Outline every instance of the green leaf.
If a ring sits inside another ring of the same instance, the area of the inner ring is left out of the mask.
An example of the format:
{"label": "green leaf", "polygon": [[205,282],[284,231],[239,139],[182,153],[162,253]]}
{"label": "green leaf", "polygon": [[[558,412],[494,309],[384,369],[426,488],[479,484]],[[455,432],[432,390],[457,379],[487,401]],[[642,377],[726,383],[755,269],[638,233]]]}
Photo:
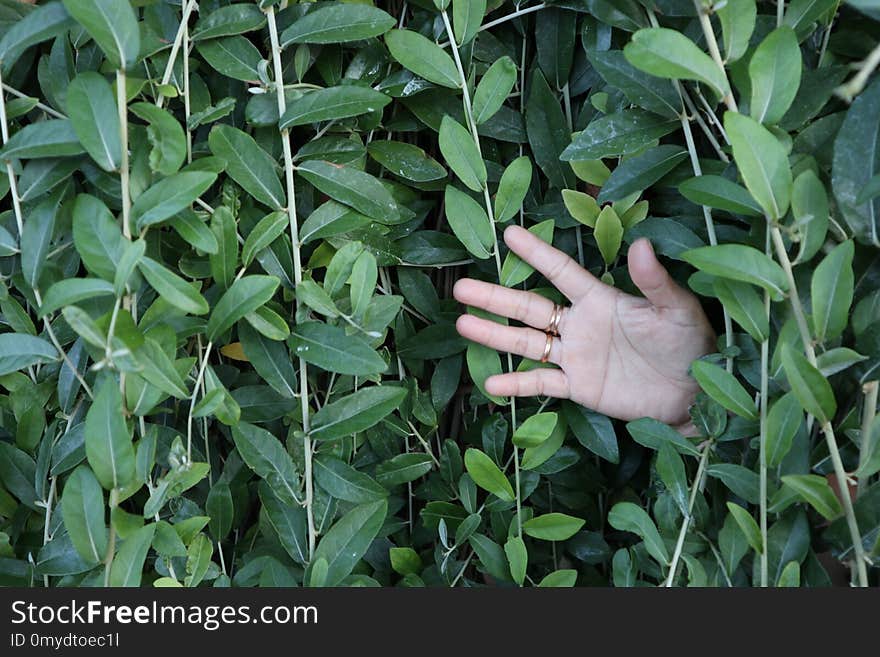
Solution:
{"label": "green leaf", "polygon": [[260,52],[249,39],[241,35],[234,35],[220,38],[197,42],[196,49],[209,65],[224,76],[246,82],[260,80],[259,68],[262,57]]}
{"label": "green leaf", "polygon": [[839,4],[834,0],[792,0],[786,7],[783,22],[783,24],[791,27],[799,34],[804,31],[804,28],[809,28],[813,22],[820,19],[828,13],[832,8],[836,8]]}
{"label": "green leaf", "polygon": [[740,59],[745,53],[748,48],[751,36],[755,28],[756,22],[757,9],[755,0],[729,0],[715,10],[721,24],[723,40],[725,49],[725,61],[734,62]]}
{"label": "green leaf", "polygon": [[138,269],[150,285],[169,303],[185,312],[198,315],[205,314],[210,310],[206,301],[194,287],[156,261],[146,256],[138,262]]}
{"label": "green leaf", "polygon": [[651,449],[658,450],[663,443],[669,443],[680,453],[699,457],[700,451],[679,433],[667,425],[651,418],[642,418],[627,423],[626,428],[635,441]]}
{"label": "green leaf", "polygon": [[[125,242],[123,254],[119,262],[119,266],[114,277],[113,290],[116,296],[121,297],[125,294],[129,281],[137,266],[140,261],[144,256],[146,248],[146,241],[141,238],[131,242]],[[93,279],[97,283],[99,279]]]}
{"label": "green leaf", "polygon": [[37,6],[20,18],[11,20],[5,27],[5,32],[0,40],[0,61],[3,65],[2,72],[5,77],[10,70],[19,60],[22,53],[31,46],[53,38],[62,34],[75,24],[61,2],[49,2]]}
{"label": "green leaf", "polygon": [[393,547],[389,549],[389,557],[392,569],[399,574],[404,576],[414,574],[418,574],[422,569],[422,562],[420,557],[416,551],[409,547]]}
{"label": "green leaf", "polygon": [[510,566],[510,572],[513,579],[517,584],[522,585],[525,579],[528,562],[528,551],[522,538],[518,536],[511,536],[504,545],[504,551]]}
{"label": "green leaf", "polygon": [[594,229],[594,237],[604,262],[608,266],[612,264],[616,258],[622,241],[624,230],[619,217],[611,205],[606,205],[601,211],[597,217]]}
{"label": "green leaf", "polygon": [[527,418],[517,427],[513,434],[512,441],[517,447],[524,448],[536,447],[548,439],[553,432],[558,421],[558,415],[554,412],[542,412]]}
{"label": "green leaf", "polygon": [[562,402],[563,417],[580,444],[602,458],[612,463],[619,463],[619,453],[617,437],[613,426],[606,416],[590,411],[581,405],[570,402]]}
{"label": "green leaf", "polygon": [[285,232],[289,225],[288,214],[284,211],[276,211],[265,216],[252,228],[246,239],[242,248],[242,263],[246,266],[251,264],[258,253],[270,245]]}
{"label": "green leaf", "polygon": [[743,466],[730,463],[719,463],[710,465],[706,469],[706,474],[722,481],[725,486],[738,496],[750,503],[757,504],[759,500],[759,477],[757,473]]}
{"label": "green leaf", "polygon": [[343,328],[313,321],[300,323],[295,326],[289,339],[289,343],[292,353],[309,363],[331,372],[356,376],[368,376],[386,371],[387,365],[380,355],[364,340],[356,335],[348,335]]}
{"label": "green leaf", "polygon": [[186,142],[184,130],[174,117],[168,112],[151,103],[142,102],[133,104],[128,107],[135,115],[148,122],[147,135],[152,147],[150,152],[149,161],[150,169],[164,176],[171,176],[179,170],[186,157]]}
{"label": "green leaf", "polygon": [[794,218],[794,224],[800,234],[800,245],[797,257],[793,264],[797,264],[811,259],[824,245],[828,229],[830,214],[828,196],[823,184],[814,171],[806,169],[795,178],[792,189],[791,204],[791,212]]}
{"label": "green leaf", "polygon": [[795,436],[803,421],[803,412],[800,404],[793,393],[789,392],[778,399],[770,408],[767,419],[767,440],[766,445],[767,461],[768,467],[777,467],[790,450]]}
{"label": "green leaf", "polygon": [[220,541],[227,536],[232,527],[234,517],[234,503],[228,482],[221,481],[214,484],[208,494],[205,504],[206,511],[211,518],[210,525],[211,534]]}
{"label": "green leaf", "polygon": [[804,409],[825,424],[836,414],[837,406],[833,391],[827,379],[798,351],[788,344],[782,344],[781,349],[781,362],[792,391]]}
{"label": "green leaf", "polygon": [[769,338],[769,320],[765,310],[763,301],[753,287],[747,284],[722,278],[717,278],[712,282],[713,291],[733,319],[759,343]]}
{"label": "green leaf", "polygon": [[187,552],[185,585],[188,587],[196,587],[204,578],[211,563],[211,558],[213,554],[213,543],[204,534],[199,533],[188,547]]}
{"label": "green leaf", "polygon": [[831,487],[826,477],[813,474],[803,474],[801,475],[785,475],[781,477],[782,484],[796,493],[798,497],[807,502],[827,520],[832,520],[842,513],[842,507],[837,497]]}
{"label": "green leaf", "polygon": [[283,209],[286,205],[285,193],[277,174],[275,160],[259,146],[250,135],[229,125],[214,125],[208,137],[208,143],[212,153],[224,159],[227,163],[226,170],[230,177],[259,202],[273,209]]}
{"label": "green leaf", "polygon": [[511,502],[516,498],[510,482],[490,457],[480,450],[474,448],[470,448],[465,452],[464,459],[465,468],[478,486],[507,502]]}
{"label": "green leaf", "polygon": [[688,157],[687,151],[678,146],[670,145],[661,145],[644,153],[624,160],[612,171],[611,175],[605,183],[597,199],[598,203],[603,203],[621,200],[635,193],[640,192],[654,184]]}
{"label": "green leaf", "polygon": [[577,221],[594,229],[600,213],[601,210],[595,198],[588,194],[573,190],[566,189],[562,191],[563,201],[570,215]]}
{"label": "green leaf", "polygon": [[375,472],[376,480],[382,485],[388,488],[415,480],[429,472],[432,466],[432,459],[429,454],[419,453],[405,453],[400,454],[385,462],[378,465]]}
{"label": "green leaf", "polygon": [[135,480],[135,453],[132,443],[131,432],[125,421],[123,414],[123,402],[118,383],[111,377],[106,377],[97,389],[93,401],[86,415],[85,424],[85,449],[88,462],[101,485],[106,489],[123,488]]}
{"label": "green leaf", "polygon": [[30,212],[24,225],[20,239],[22,273],[25,280],[32,288],[38,288],[41,276],[47,261],[51,242],[54,232],[58,208],[55,202],[49,200],[39,205]]}
{"label": "green leaf", "polygon": [[136,222],[137,230],[141,231],[150,226],[168,219],[185,209],[189,208],[194,201],[207,191],[216,180],[217,175],[211,172],[181,172],[164,179],[153,185],[138,197],[131,209],[131,219]]}
{"label": "green leaf", "polygon": [[839,209],[848,226],[856,238],[869,241],[875,246],[880,245],[880,202],[876,197],[869,202],[858,199],[863,189],[878,171],[876,163],[880,154],[880,122],[876,122],[876,109],[880,100],[880,82],[876,78],[854,101],[847,112],[834,141],[832,173],[832,188]]}
{"label": "green leaf", "polygon": [[206,332],[208,340],[212,342],[246,315],[254,311],[272,298],[279,285],[279,281],[275,276],[257,275],[247,275],[235,281],[223,295],[216,304],[207,323]]}
{"label": "green leaf", "polygon": [[487,0],[453,0],[453,26],[455,38],[459,46],[465,45],[472,41],[478,32],[483,19],[486,13],[487,5]]}
{"label": "green leaf", "polygon": [[43,317],[67,305],[75,304],[80,301],[108,295],[115,295],[115,290],[113,285],[101,279],[85,277],[79,278],[65,279],[57,282],[46,292],[39,310],[39,316]]}
{"label": "green leaf", "polygon": [[235,277],[235,270],[238,263],[238,239],[236,219],[231,209],[226,206],[220,206],[213,211],[210,220],[210,231],[217,245],[215,253],[209,255],[209,262],[212,278],[224,289],[230,285]]}
{"label": "green leaf", "polygon": [[386,500],[380,500],[355,507],[339,519],[322,538],[315,551],[313,561],[325,559],[328,565],[325,581],[325,586],[336,586],[350,573],[363,556],[378,533],[385,519],[388,509]]}
{"label": "green leaf", "polygon": [[290,355],[284,345],[278,341],[268,339],[262,335],[248,323],[243,323],[238,326],[238,333],[244,352],[251,364],[264,381],[283,397],[294,398],[298,395],[297,390],[298,384]]}
{"label": "green leaf", "polygon": [[198,20],[192,30],[190,37],[193,41],[197,41],[231,35],[240,34],[261,28],[266,22],[266,17],[256,4],[237,3],[215,9],[206,15],[200,15]]}
{"label": "green leaf", "polygon": [[755,120],[733,112],[726,112],[724,116],[724,126],[730,141],[737,166],[748,190],[770,219],[775,221],[781,219],[788,210],[792,184],[792,176],[786,152],[783,146],[775,136]]}
{"label": "green leaf", "polygon": [[550,87],[540,69],[536,67],[533,71],[528,95],[525,106],[525,120],[527,137],[535,163],[546,176],[552,186],[560,188],[574,187],[576,182],[572,168],[561,163],[563,152],[569,147],[571,135],[567,120],[563,113],[556,95]]}
{"label": "green leaf", "polygon": [[847,240],[834,248],[816,267],[813,273],[811,284],[812,318],[815,339],[820,342],[837,338],[847,328],[854,287],[853,261],[854,255],[854,244],[852,240]]}
{"label": "green leaf", "polygon": [[802,60],[797,38],[793,29],[787,26],[782,26],[770,33],[757,48],[749,61],[749,74],[751,86],[750,115],[757,121],[766,124],[777,124],[791,105],[797,93],[801,76]]}
{"label": "green leaf", "polygon": [[672,29],[662,28],[647,28],[636,31],[624,49],[624,55],[631,64],[643,71],[662,78],[681,80],[694,80],[708,84],[721,98],[730,92],[724,73],[720,71],[708,55],[699,48],[685,35]]}
{"label": "green leaf", "polygon": [[35,123],[31,123],[25,126],[12,135],[0,151],[0,159],[21,159],[55,157],[61,157],[82,154],[84,150],[73,128],[71,121],[67,119],[51,119]]}
{"label": "green leaf", "polygon": [[309,562],[309,549],[307,541],[307,513],[300,503],[289,503],[284,500],[290,496],[282,496],[275,493],[273,485],[264,481],[258,487],[259,497],[266,514],[268,523],[274,531],[284,549],[296,563],[304,565]]}
{"label": "green leaf", "polygon": [[760,531],[757,524],[751,514],[744,508],[732,502],[727,502],[727,506],[737,525],[751,547],[752,547],[758,555],[763,553],[763,544]]}
{"label": "green leaf", "polygon": [[181,399],[189,399],[190,395],[183,377],[178,374],[172,361],[157,341],[147,336],[144,343],[138,351],[136,357],[142,368],[139,374],[150,383],[165,393]]}
{"label": "green leaf", "polygon": [[338,165],[326,161],[310,160],[299,165],[297,170],[299,174],[315,187],[334,200],[349,206],[380,223],[392,225],[408,220],[411,216],[403,213],[388,190],[373,176],[350,166]]}
{"label": "green leaf", "polygon": [[472,104],[472,110],[474,121],[477,125],[483,124],[495,115],[504,103],[516,83],[517,75],[517,66],[509,56],[503,56],[495,61],[484,73],[474,92]]}
{"label": "green leaf", "polygon": [[[520,258],[516,254],[511,251],[505,257],[502,267],[500,279],[501,285],[508,287],[513,287],[523,282],[535,271],[533,267]],[[549,219],[532,226],[527,230],[549,244],[552,244],[555,224],[554,219]]]}
{"label": "green leaf", "polygon": [[80,74],[70,82],[67,91],[67,111],[78,140],[97,164],[106,171],[118,170],[122,160],[119,117],[113,91],[110,85],[102,75],[89,71]]}
{"label": "green leaf", "polygon": [[572,569],[560,569],[552,572],[545,576],[538,584],[539,587],[574,587],[577,579],[577,571]]}
{"label": "green leaf", "polygon": [[775,301],[781,301],[788,288],[788,283],[782,268],[761,251],[749,246],[738,244],[722,244],[688,250],[681,254],[681,258],[698,269],[712,275],[753,284],[767,290]]}
{"label": "green leaf", "polygon": [[103,560],[106,554],[108,538],[108,533],[105,521],[104,501],[102,487],[88,466],[80,465],[71,474],[64,485],[61,504],[65,526],[75,548],[82,558],[93,563],[97,563]]}
{"label": "green leaf", "polygon": [[447,173],[443,166],[417,146],[403,142],[388,140],[374,140],[367,147],[368,154],[388,171],[407,180],[415,182],[428,182],[445,178]]}
{"label": "green leaf", "polygon": [[619,502],[612,507],[608,514],[608,523],[617,530],[635,533],[642,539],[649,554],[661,564],[666,565],[669,561],[668,551],[653,521],[642,508],[630,502]]}
{"label": "green leaf", "polygon": [[391,385],[382,385],[363,388],[334,402],[325,405],[312,416],[311,437],[317,440],[332,440],[363,431],[375,425],[399,407],[408,392],[405,388]]}
{"label": "green leaf", "polygon": [[629,109],[594,119],[584,130],[580,132],[563,152],[560,158],[566,161],[592,160],[608,157],[615,157],[636,153],[653,144],[658,139],[680,127],[681,122],[640,109]]}
{"label": "green leaf", "polygon": [[114,558],[110,573],[109,583],[111,587],[139,587],[141,584],[145,561],[154,537],[157,524],[150,523],[132,533],[122,544]]}
{"label": "green leaf", "polygon": [[282,48],[291,43],[333,44],[364,40],[382,35],[396,25],[396,19],[384,11],[369,5],[340,3],[320,7],[308,13],[282,32],[280,39]]}
{"label": "green leaf", "polygon": [[500,179],[494,203],[495,222],[505,222],[512,218],[519,212],[529,188],[532,178],[533,169],[531,159],[527,156],[522,156],[513,160],[505,169]]}
{"label": "green leaf", "polygon": [[140,33],[135,12],[130,3],[116,0],[63,0],[65,8],[76,21],[82,25],[103,51],[114,68],[133,69],[138,60],[140,45]]}
{"label": "green leaf", "polygon": [[753,420],[758,419],[758,412],[754,401],[751,396],[733,375],[723,368],[707,361],[697,360],[691,364],[691,371],[694,377],[706,393],[725,408],[744,418]]}
{"label": "green leaf", "polygon": [[584,519],[571,516],[562,513],[554,512],[535,517],[523,523],[523,532],[531,537],[543,540],[560,541],[569,539],[582,528],[585,523]]}
{"label": "green leaf", "polygon": [[487,259],[491,257],[491,251],[494,247],[494,227],[480,204],[467,194],[461,191],[452,185],[447,185],[445,189],[444,202],[447,221],[454,234],[473,256],[480,259]]}
{"label": "green leaf", "polygon": [[290,455],[279,440],[266,430],[246,422],[232,426],[232,436],[236,447],[241,458],[255,474],[266,481],[275,495],[287,505],[298,505],[300,501],[298,493],[300,484],[298,472]]}
{"label": "green leaf", "polygon": [[449,166],[460,180],[472,191],[481,192],[486,183],[487,177],[486,166],[469,131],[447,114],[442,119],[439,134],[439,148]]}
{"label": "green leaf", "polygon": [[779,588],[796,588],[800,586],[800,564],[796,561],[790,561],[784,567],[777,581],[776,586]]}
{"label": "green leaf", "polygon": [[114,281],[117,269],[124,252],[123,237],[119,226],[111,213],[104,203],[96,197],[86,194],[78,194],[73,206],[73,239],[75,247],[88,271],[108,281]]}
{"label": "green leaf", "polygon": [[445,87],[456,89],[460,87],[460,78],[454,62],[450,56],[434,42],[414,31],[402,29],[394,29],[385,34],[385,42],[393,58],[407,69],[426,80]]}
{"label": "green leaf", "polygon": [[746,189],[731,181],[720,176],[710,175],[701,175],[689,179],[679,185],[679,192],[686,198],[694,203],[746,216],[760,216],[763,212]]}
{"label": "green leaf", "polygon": [[684,464],[681,458],[670,443],[665,442],[660,445],[656,460],[656,468],[660,478],[667,491],[671,495],[683,517],[687,517],[690,513],[688,507],[688,484]]}
{"label": "green leaf", "polygon": [[319,455],[314,461],[315,482],[331,495],[336,498],[357,504],[365,503],[383,499],[388,496],[388,491],[369,476],[357,470],[338,458],[328,455]]}
{"label": "green leaf", "polygon": [[281,118],[278,126],[282,129],[325,121],[352,117],[381,110],[391,102],[391,97],[367,87],[346,85],[327,88],[309,92],[289,107]]}
{"label": "green leaf", "polygon": [[588,50],[586,54],[596,70],[608,84],[620,90],[631,103],[651,112],[673,119],[678,117],[681,110],[681,101],[673,85],[669,82],[640,71],[629,63],[621,50]]}

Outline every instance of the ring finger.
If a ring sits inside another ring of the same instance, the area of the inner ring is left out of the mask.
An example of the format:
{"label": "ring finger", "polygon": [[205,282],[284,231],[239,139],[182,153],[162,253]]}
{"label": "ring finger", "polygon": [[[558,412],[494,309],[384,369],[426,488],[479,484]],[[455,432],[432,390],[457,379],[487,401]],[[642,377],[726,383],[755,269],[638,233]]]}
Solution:
{"label": "ring finger", "polygon": [[[459,317],[456,323],[457,330],[463,337],[494,349],[520,355],[530,359],[538,361],[542,359],[548,342],[548,336],[543,332],[530,328],[511,327],[471,315],[466,314]],[[547,361],[558,365],[561,361],[561,343],[559,339],[554,337],[550,343],[550,351]]]}
{"label": "ring finger", "polygon": [[[513,289],[473,279],[460,279],[455,286],[452,294],[460,303],[481,308],[495,314],[512,318],[541,330],[546,329],[550,323],[554,310],[554,302],[536,293]],[[567,308],[563,308],[562,319],[567,314]]]}

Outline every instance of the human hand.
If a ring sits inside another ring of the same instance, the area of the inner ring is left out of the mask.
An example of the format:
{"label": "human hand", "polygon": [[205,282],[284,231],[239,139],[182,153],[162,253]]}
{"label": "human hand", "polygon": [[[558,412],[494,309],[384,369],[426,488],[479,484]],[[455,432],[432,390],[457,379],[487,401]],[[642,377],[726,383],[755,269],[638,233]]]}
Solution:
{"label": "human hand", "polygon": [[[633,242],[628,253],[628,269],[633,282],[645,296],[632,296],[601,282],[570,257],[516,224],[505,229],[504,238],[511,250],[541,273],[569,299],[572,305],[563,309],[557,336],[553,339],[548,361],[560,367],[492,375],[484,383],[487,393],[502,396],[526,396],[543,395],[566,398],[611,417],[626,420],[649,416],[676,427],[689,422],[688,409],[700,388],[688,374],[689,363],[715,349],[715,335],[696,296],[677,285],[657,259],[647,238]],[[546,330],[554,310],[554,302],[538,294],[465,278],[457,281],[452,294],[459,302],[523,322],[527,327],[507,326],[464,313],[455,324],[461,336],[492,348],[539,360],[546,349]]]}

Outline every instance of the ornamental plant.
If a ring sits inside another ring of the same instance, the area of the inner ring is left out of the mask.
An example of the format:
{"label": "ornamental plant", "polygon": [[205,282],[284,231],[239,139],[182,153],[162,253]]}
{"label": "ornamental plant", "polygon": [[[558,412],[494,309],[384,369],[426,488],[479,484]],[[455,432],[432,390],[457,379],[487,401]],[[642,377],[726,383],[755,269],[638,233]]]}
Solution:
{"label": "ornamental plant", "polygon": [[[64,0],[32,4],[0,0],[0,195],[0,584],[22,586],[781,586],[876,585],[880,538],[880,422],[876,417],[880,355],[880,9],[877,0],[546,0],[429,0],[345,2]],[[687,436],[651,417],[620,423],[567,400],[492,397],[482,384],[492,374],[542,366],[465,341],[455,330],[454,281],[467,276],[561,298],[540,274],[507,250],[499,236],[509,223],[521,224],[614,286],[634,293],[621,247],[646,236],[676,278],[699,295],[718,333],[717,351],[691,364],[701,391],[690,410],[697,436]]]}

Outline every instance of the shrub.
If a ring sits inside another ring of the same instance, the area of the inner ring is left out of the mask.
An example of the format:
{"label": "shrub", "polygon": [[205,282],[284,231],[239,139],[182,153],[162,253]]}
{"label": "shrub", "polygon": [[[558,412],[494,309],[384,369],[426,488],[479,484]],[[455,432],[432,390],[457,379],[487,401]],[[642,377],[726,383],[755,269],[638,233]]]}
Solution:
{"label": "shrub", "polygon": [[[29,4],[1,0],[2,155],[0,396],[0,583],[23,585],[601,585],[822,586],[842,578],[865,586],[880,545],[880,425],[876,419],[880,313],[880,81],[876,79],[880,10],[874,0],[702,1],[562,0],[526,5],[494,0],[416,0],[382,3],[246,3],[83,0]],[[719,331],[718,350],[691,367],[702,391],[690,411],[699,436],[689,439],[650,417],[622,424],[570,402],[544,398],[494,399],[481,386],[489,374],[538,364],[506,358],[457,336],[451,285],[465,275],[557,295],[497,239],[507,223],[521,223],[615,285],[631,291],[620,245],[647,236],[675,276],[701,296]]]}

